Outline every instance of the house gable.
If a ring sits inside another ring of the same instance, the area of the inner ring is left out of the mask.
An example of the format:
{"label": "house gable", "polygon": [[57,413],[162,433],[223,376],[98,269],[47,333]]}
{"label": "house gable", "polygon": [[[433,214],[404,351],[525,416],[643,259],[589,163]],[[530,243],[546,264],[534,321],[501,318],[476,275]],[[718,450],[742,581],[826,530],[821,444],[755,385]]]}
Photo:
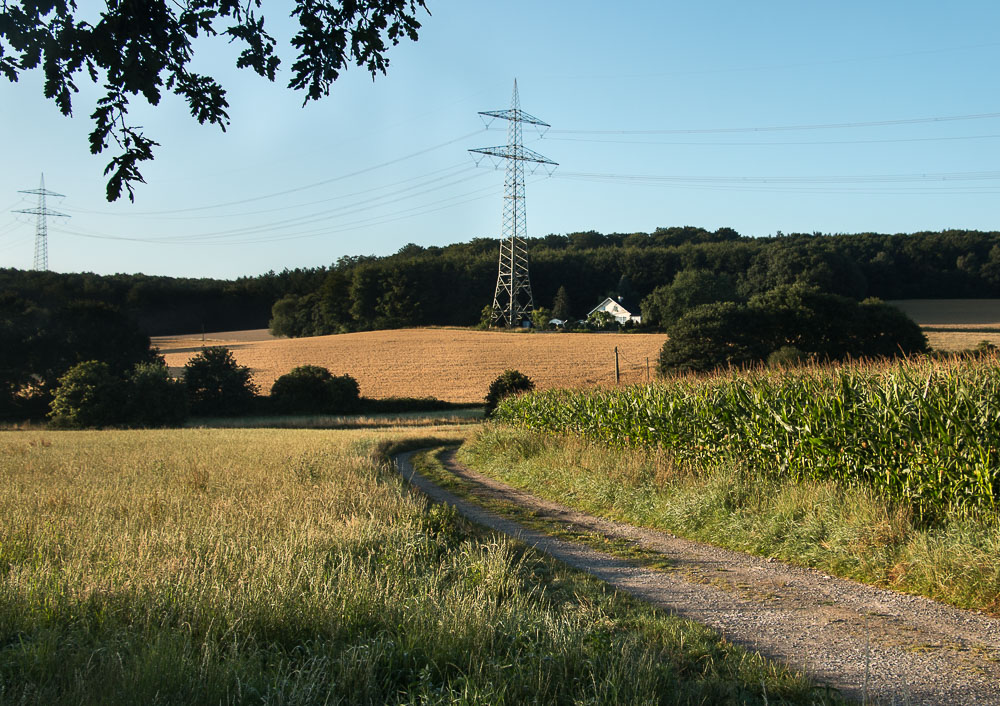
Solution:
{"label": "house gable", "polygon": [[588,312],[588,317],[594,313],[599,311],[603,311],[612,315],[620,324],[624,324],[631,320],[637,323],[641,323],[641,316],[634,314],[626,307],[622,301],[607,297],[598,305]]}

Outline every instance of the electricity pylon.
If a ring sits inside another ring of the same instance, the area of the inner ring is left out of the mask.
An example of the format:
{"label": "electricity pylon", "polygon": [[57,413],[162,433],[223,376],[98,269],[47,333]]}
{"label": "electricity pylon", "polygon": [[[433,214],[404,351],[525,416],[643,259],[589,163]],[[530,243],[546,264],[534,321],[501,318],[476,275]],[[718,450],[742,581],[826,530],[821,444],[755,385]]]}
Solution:
{"label": "electricity pylon", "polygon": [[507,145],[494,147],[471,149],[472,153],[506,160],[505,191],[497,284],[492,309],[491,326],[517,327],[530,315],[534,308],[528,270],[526,231],[524,164],[530,162],[536,169],[540,164],[551,170],[558,164],[522,145],[522,124],[526,123],[548,129],[548,124],[521,110],[516,79],[515,79],[510,110],[479,112],[484,118],[509,120]]}
{"label": "electricity pylon", "polygon": [[47,236],[47,217],[70,217],[66,214],[46,208],[46,196],[54,196],[61,197],[65,195],[46,190],[44,184],[44,173],[41,175],[40,189],[19,191],[19,193],[38,195],[38,206],[33,209],[21,209],[13,212],[36,215],[36,233],[33,270],[48,271]]}

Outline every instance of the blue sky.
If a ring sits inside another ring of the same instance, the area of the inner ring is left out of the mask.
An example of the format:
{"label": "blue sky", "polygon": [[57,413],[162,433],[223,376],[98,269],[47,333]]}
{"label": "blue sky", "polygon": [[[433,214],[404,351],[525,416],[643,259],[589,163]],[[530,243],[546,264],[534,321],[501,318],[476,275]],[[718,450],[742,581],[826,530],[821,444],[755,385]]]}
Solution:
{"label": "blue sky", "polygon": [[[90,156],[87,139],[96,91],[82,79],[73,118],[64,118],[42,95],[40,76],[26,75],[15,85],[0,79],[0,123],[6,136],[0,190],[0,266],[28,268],[32,264],[35,218],[10,212],[36,205],[18,190],[36,188],[43,170],[48,188],[67,195],[48,204],[73,218],[49,220],[49,262],[51,270],[226,277],[329,264],[344,255],[393,253],[408,242],[436,246],[500,233],[504,171],[475,165],[467,149],[504,144],[503,123],[487,130],[476,112],[507,108],[516,76],[523,109],[553,125],[543,137],[526,128],[525,144],[560,164],[553,175],[528,176],[527,227],[531,236],[577,231],[632,232],[673,225],[728,226],[753,237],[782,232],[903,232],[949,228],[1000,229],[1000,99],[996,98],[1000,5],[989,2],[698,3],[429,0],[420,40],[393,48],[389,73],[374,82],[360,69],[344,73],[329,98],[302,108],[301,95],[285,88],[287,73],[274,84],[234,68],[234,51],[220,41],[199,44],[198,67],[217,76],[228,90],[232,123],[227,132],[196,123],[179,99],[168,97],[154,110],[135,100],[132,118],[161,144],[133,203],[104,201],[103,156]],[[294,28],[280,10],[264,7],[269,26],[278,37],[289,37]]]}

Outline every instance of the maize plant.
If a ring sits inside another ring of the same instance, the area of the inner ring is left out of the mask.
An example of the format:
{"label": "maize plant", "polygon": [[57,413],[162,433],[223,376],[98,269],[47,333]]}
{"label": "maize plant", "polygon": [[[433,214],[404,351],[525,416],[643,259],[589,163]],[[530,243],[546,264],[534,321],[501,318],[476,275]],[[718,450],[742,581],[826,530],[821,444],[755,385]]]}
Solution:
{"label": "maize plant", "polygon": [[678,459],[696,465],[725,458],[739,460],[760,474],[778,474],[798,479],[830,479],[843,484],[868,488],[888,499],[908,504],[927,520],[945,513],[995,513],[1000,499],[1000,451],[1000,363],[995,359],[959,358],[946,361],[918,358],[893,362],[855,362],[834,366],[815,366],[792,371],[732,371],[709,377],[691,377],[608,390],[547,390],[505,400],[496,413],[496,420],[517,426],[581,435],[615,445],[662,447]]}

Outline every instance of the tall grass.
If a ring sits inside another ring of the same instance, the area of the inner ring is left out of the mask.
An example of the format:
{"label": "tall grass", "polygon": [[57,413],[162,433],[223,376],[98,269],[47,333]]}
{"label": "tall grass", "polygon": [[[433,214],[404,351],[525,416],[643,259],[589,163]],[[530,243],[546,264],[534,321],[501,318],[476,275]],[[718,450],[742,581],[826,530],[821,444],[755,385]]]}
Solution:
{"label": "tall grass", "polygon": [[[628,601],[510,541],[478,533],[446,506],[431,506],[411,493],[384,458],[384,445],[415,433],[299,430],[178,430],[98,432],[0,432],[0,703],[283,703],[762,703],[819,701],[806,683],[701,629]],[[461,438],[464,432],[453,427],[419,430],[440,440]]]}
{"label": "tall grass", "polygon": [[508,399],[498,408],[498,420],[531,429],[570,432],[622,446],[646,446],[667,449],[677,461],[694,465],[725,458],[747,464],[763,475],[799,479],[832,480],[850,487],[870,488],[885,498],[908,505],[919,515],[929,519],[951,513],[995,513],[1000,495],[1000,366],[996,359],[960,359],[937,361],[924,358],[890,363],[857,363],[792,371],[731,372],[708,378],[686,378],[613,390],[551,390]]}

